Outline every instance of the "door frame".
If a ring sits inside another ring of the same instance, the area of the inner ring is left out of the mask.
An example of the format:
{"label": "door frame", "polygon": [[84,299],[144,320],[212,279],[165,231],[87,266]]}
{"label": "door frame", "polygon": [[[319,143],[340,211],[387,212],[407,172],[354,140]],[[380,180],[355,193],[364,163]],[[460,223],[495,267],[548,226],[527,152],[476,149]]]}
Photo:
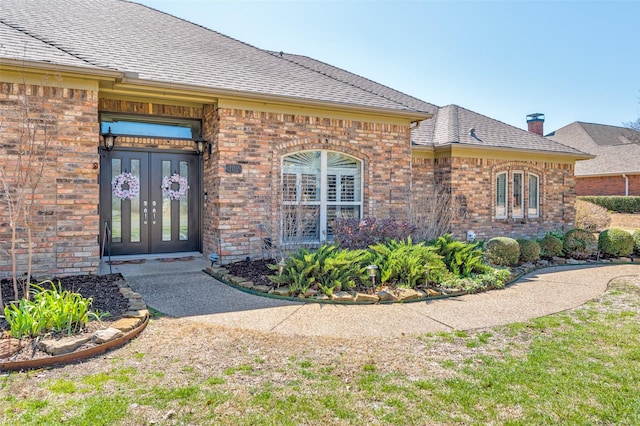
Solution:
{"label": "door frame", "polygon": [[[142,153],[148,155],[150,160],[152,154],[175,154],[193,156],[197,156],[196,169],[196,179],[199,190],[195,196],[195,215],[197,222],[197,229],[195,233],[197,236],[197,241],[194,248],[183,252],[197,251],[202,253],[203,235],[203,186],[204,182],[203,175],[203,158],[195,152],[171,149],[151,149],[131,147],[116,147],[110,152],[99,147],[100,165],[100,170],[98,178],[99,190],[99,204],[98,209],[100,222],[99,224],[100,232],[98,239],[101,249],[100,258],[111,252],[108,246],[111,242],[109,237],[105,243],[106,228],[105,223],[111,228],[111,196],[111,161],[113,152],[129,152]],[[151,235],[148,238],[148,247],[146,251],[135,251],[131,253],[116,253],[113,255],[147,255],[160,253],[164,252],[153,252],[151,249]],[[151,161],[147,161],[148,174],[150,177],[152,165]],[[165,253],[182,252],[180,251],[168,251]],[[141,181],[141,191],[145,184]]]}

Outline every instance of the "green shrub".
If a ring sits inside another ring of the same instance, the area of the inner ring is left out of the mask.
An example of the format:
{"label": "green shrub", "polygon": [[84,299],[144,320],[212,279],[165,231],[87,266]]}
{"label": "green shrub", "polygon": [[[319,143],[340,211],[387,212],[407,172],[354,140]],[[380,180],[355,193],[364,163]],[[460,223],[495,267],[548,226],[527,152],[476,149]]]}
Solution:
{"label": "green shrub", "polygon": [[[324,245],[313,251],[303,248],[287,259],[282,275],[269,276],[268,278],[277,285],[288,285],[291,295],[304,294],[313,285],[317,285],[322,292],[330,296],[334,291],[349,290],[355,287],[358,282],[366,282],[367,278],[366,269],[363,262],[367,255],[366,250],[353,250],[341,249],[336,245]],[[273,271],[279,270],[279,265],[268,265]]]}
{"label": "green shrub", "polygon": [[600,233],[598,240],[598,248],[601,253],[613,256],[627,256],[633,252],[634,246],[634,237],[628,232],[624,230],[616,228],[611,228]]}
{"label": "green shrub", "polygon": [[593,203],[581,200],[576,200],[575,207],[575,225],[577,228],[581,228],[589,230],[593,232],[599,232],[607,228],[611,221],[611,216],[608,210],[603,207]]}
{"label": "green shrub", "polygon": [[520,249],[520,255],[519,260],[522,262],[533,262],[537,261],[540,257],[541,248],[537,241],[533,240],[525,239],[517,239]]}
{"label": "green shrub", "polygon": [[385,244],[380,243],[370,247],[369,255],[367,262],[378,266],[380,282],[398,285],[404,287],[414,288],[420,283],[425,282],[427,277],[425,273],[428,267],[428,278],[430,282],[440,282],[448,273],[447,269],[440,256],[435,252],[435,248],[426,246],[422,243],[414,244],[409,237],[406,241],[390,241]]}
{"label": "green shrub", "polygon": [[564,253],[568,256],[575,259],[585,259],[595,255],[598,245],[596,237],[589,231],[578,228],[574,228],[567,232],[565,235],[563,246]]}
{"label": "green shrub", "polygon": [[495,265],[503,266],[516,265],[520,256],[520,250],[517,240],[507,237],[497,237],[489,240],[485,247],[485,259],[489,262]]}
{"label": "green shrub", "polygon": [[640,229],[636,229],[638,230],[635,230],[632,236],[633,236],[634,242],[634,250],[636,253],[640,253]]}
{"label": "green shrub", "polygon": [[469,277],[474,273],[482,273],[487,271],[488,265],[483,263],[483,252],[481,248],[482,242],[470,243],[463,242],[453,239],[449,233],[435,240],[434,245],[437,253],[441,256],[444,263],[450,272],[457,276]]}
{"label": "green shrub", "polygon": [[[62,289],[61,284],[56,285],[51,282],[45,282],[38,285],[32,285],[33,300],[22,299],[18,302],[5,306],[4,310],[5,318],[10,328],[11,337],[20,338],[24,336],[35,337],[48,332],[64,332],[71,334],[80,331],[92,318],[99,319],[98,315],[90,310],[92,299],[83,297],[79,294]],[[47,283],[53,287],[49,289],[43,288]]]}
{"label": "green shrub", "polygon": [[640,213],[640,196],[585,196],[583,197],[578,197],[578,199],[596,204],[605,208],[608,210],[620,213]]}
{"label": "green shrub", "polygon": [[548,233],[540,240],[539,245],[541,250],[539,254],[543,257],[549,258],[557,256],[561,256],[563,253],[563,240],[557,236],[551,233]]}

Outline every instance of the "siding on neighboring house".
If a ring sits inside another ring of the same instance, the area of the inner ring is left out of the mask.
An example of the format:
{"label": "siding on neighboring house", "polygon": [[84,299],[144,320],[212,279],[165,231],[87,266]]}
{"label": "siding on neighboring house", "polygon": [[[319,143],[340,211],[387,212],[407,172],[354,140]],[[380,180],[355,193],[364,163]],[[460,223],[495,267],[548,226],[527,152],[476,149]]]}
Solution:
{"label": "siding on neighboring house", "polygon": [[[615,176],[581,177],[577,177],[575,191],[577,196],[624,196],[626,191],[626,183],[624,178],[620,174]],[[628,196],[640,196],[640,175],[627,175],[628,179]]]}

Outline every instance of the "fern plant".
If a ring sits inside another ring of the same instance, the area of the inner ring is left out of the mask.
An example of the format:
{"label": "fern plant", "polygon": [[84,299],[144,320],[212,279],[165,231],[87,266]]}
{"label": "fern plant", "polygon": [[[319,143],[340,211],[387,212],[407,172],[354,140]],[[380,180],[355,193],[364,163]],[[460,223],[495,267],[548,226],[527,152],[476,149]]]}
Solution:
{"label": "fern plant", "polygon": [[482,242],[471,243],[467,243],[453,239],[452,234],[446,234],[435,240],[434,245],[438,254],[442,256],[442,259],[450,272],[456,276],[469,277],[473,274],[478,273],[483,273],[487,271],[488,265],[484,264],[483,259]]}

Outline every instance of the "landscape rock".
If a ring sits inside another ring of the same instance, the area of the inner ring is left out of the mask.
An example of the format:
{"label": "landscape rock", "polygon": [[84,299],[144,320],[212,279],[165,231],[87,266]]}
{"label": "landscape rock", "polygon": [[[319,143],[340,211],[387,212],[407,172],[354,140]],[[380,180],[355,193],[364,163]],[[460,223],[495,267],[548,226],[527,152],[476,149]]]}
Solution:
{"label": "landscape rock", "polygon": [[379,301],[379,297],[377,295],[373,295],[362,293],[356,293],[355,300],[355,301],[360,302],[366,302],[375,303]]}
{"label": "landscape rock", "polygon": [[420,298],[420,296],[416,290],[407,288],[399,288],[398,291],[398,299],[401,300],[411,300]]}
{"label": "landscape rock", "polygon": [[552,259],[554,263],[559,264],[565,264],[567,261],[567,259],[559,257],[553,257]]}
{"label": "landscape rock", "polygon": [[272,287],[265,285],[253,285],[252,281],[252,289],[260,292],[267,293],[271,290]]}
{"label": "landscape rock", "polygon": [[111,324],[111,328],[117,329],[123,332],[126,332],[132,330],[142,323],[142,318],[130,317],[128,318],[122,318]]}
{"label": "landscape rock", "polygon": [[343,291],[338,291],[331,296],[331,299],[335,301],[354,301],[355,297],[351,294],[347,292]]}
{"label": "landscape rock", "polygon": [[274,289],[273,288],[272,294],[279,296],[289,296],[289,291],[288,287],[279,287]]}
{"label": "landscape rock", "polygon": [[536,265],[541,266],[547,266],[549,265],[549,261],[545,259],[539,259],[536,263]]}
{"label": "landscape rock", "polygon": [[397,300],[397,298],[394,294],[384,288],[377,293],[377,295],[380,301],[393,301]]}
{"label": "landscape rock", "polygon": [[426,292],[428,297],[433,297],[441,295],[439,294],[441,293],[436,290],[430,288],[426,290]]}
{"label": "landscape rock", "polygon": [[566,264],[573,265],[585,264],[588,263],[584,260],[573,259],[569,258],[570,259],[566,259]]}
{"label": "landscape rock", "polygon": [[114,328],[107,328],[109,329],[99,330],[94,333],[92,337],[92,341],[97,344],[100,344],[108,342],[124,336],[124,334],[121,330]]}
{"label": "landscape rock", "polygon": [[149,316],[149,312],[148,309],[143,309],[133,310],[133,309],[128,311],[123,314],[123,317],[128,318],[141,318],[143,319]]}
{"label": "landscape rock", "polygon": [[304,297],[308,298],[315,297],[318,293],[318,291],[313,289],[309,289],[304,293]]}
{"label": "landscape rock", "polygon": [[38,349],[39,349],[51,355],[60,355],[72,352],[92,339],[92,336],[73,336],[71,337],[66,337],[59,339],[47,339],[43,340],[38,343]]}

